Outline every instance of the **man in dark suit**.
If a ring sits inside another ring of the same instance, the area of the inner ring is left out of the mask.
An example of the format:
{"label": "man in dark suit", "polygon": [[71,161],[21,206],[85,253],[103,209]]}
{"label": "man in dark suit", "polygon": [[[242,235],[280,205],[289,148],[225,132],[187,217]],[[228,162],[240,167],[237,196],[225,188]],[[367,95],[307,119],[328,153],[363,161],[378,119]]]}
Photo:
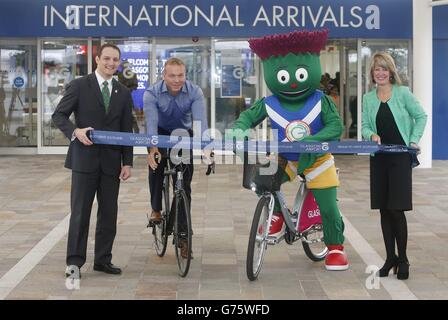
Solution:
{"label": "man in dark suit", "polygon": [[[93,201],[96,193],[98,205],[95,245],[94,270],[114,274],[120,274],[122,270],[112,264],[112,246],[116,234],[117,204],[120,180],[126,181],[131,175],[131,169],[133,162],[133,147],[128,147],[105,145],[94,145],[88,136],[88,131],[94,129],[108,131],[132,132],[132,99],[129,90],[112,78],[120,63],[120,51],[118,47],[112,44],[105,44],[99,48],[96,58],[97,68],[95,72],[84,77],[72,81],[67,87],[64,95],[52,116],[53,121],[60,130],[71,140],[66,160],[65,167],[72,170],[71,201],[71,213],[67,249],[67,264],[66,275],[79,274],[79,270],[86,261],[86,255],[90,216]],[[73,112],[75,116],[75,124],[68,119]]]}

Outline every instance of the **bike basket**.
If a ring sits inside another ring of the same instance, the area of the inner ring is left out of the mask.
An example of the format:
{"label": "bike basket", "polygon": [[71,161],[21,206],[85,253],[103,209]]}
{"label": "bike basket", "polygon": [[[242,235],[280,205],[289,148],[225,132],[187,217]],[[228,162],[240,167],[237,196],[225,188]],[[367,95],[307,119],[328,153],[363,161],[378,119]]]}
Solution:
{"label": "bike basket", "polygon": [[246,156],[244,160],[243,173],[243,187],[251,190],[255,187],[257,191],[271,191],[269,192],[279,191],[282,181],[285,172],[279,158],[278,165],[276,166],[270,163],[262,164],[258,162],[254,164],[248,162]]}

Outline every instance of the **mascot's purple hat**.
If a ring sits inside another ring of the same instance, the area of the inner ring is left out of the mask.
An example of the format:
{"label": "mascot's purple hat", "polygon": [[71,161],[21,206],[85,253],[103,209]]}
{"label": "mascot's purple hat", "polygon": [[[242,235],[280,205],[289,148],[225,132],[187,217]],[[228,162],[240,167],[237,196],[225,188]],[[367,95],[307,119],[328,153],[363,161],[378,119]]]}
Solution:
{"label": "mascot's purple hat", "polygon": [[271,35],[260,38],[252,38],[248,40],[251,50],[263,60],[267,59],[273,56],[285,56],[289,53],[293,53],[297,54],[302,53],[310,53],[318,55],[325,46],[328,36],[328,29],[317,31],[296,31],[285,34],[281,34]]}

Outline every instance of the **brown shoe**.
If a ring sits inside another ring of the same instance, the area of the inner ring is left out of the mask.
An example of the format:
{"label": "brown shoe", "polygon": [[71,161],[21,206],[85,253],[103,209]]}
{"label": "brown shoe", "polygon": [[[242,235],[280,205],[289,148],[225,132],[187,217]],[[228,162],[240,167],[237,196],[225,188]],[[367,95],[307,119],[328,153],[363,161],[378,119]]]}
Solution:
{"label": "brown shoe", "polygon": [[188,245],[188,241],[184,239],[181,239],[180,241],[181,257],[185,259],[189,258],[188,257],[188,249],[189,251]]}
{"label": "brown shoe", "polygon": [[160,212],[158,211],[152,211],[149,221],[154,223],[154,222],[158,223],[156,222],[161,222],[162,220],[162,216]]}

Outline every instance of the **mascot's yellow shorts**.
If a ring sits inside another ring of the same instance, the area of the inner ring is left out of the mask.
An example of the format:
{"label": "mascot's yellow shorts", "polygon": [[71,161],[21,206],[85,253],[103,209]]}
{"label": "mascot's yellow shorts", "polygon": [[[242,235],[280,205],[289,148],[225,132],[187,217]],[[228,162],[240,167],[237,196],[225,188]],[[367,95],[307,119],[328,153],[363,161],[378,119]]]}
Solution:
{"label": "mascot's yellow shorts", "polygon": [[[304,170],[304,174],[306,179],[307,188],[312,189],[323,189],[331,187],[339,187],[339,180],[337,174],[333,156],[328,153],[321,157],[317,158],[316,162],[310,167]],[[298,161],[288,161],[285,170],[291,181],[295,179],[297,175]]]}

